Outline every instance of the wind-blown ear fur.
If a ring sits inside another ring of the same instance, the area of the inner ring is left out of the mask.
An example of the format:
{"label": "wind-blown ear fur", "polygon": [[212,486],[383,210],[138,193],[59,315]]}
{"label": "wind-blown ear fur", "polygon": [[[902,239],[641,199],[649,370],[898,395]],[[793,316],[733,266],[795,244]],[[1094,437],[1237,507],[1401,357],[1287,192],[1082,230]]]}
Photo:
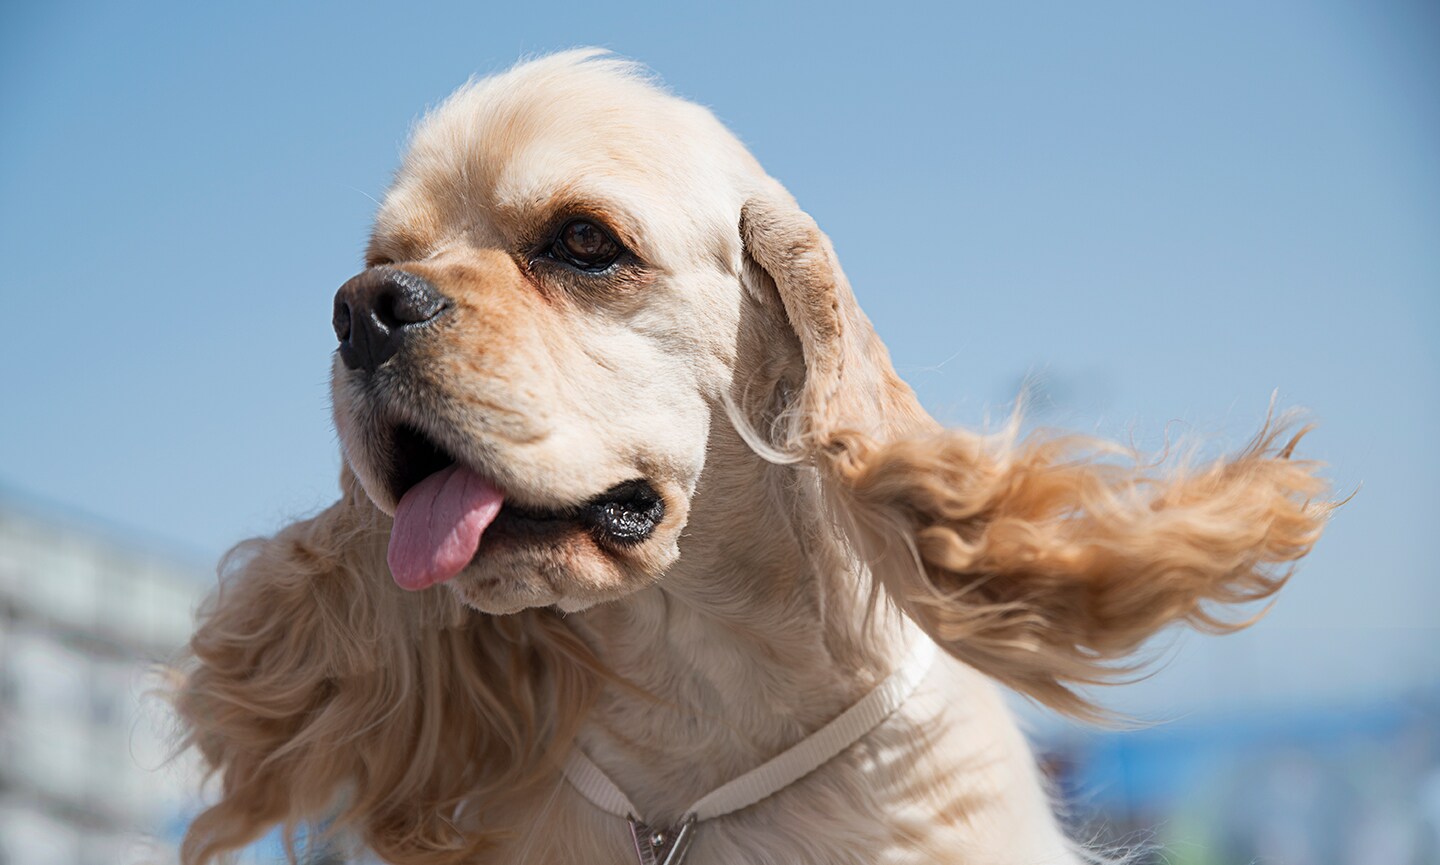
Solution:
{"label": "wind-blown ear fur", "polygon": [[221,780],[219,800],[193,821],[183,845],[183,862],[198,865],[248,843],[278,822],[292,831],[300,821],[326,819],[337,832],[354,832],[387,861],[410,865],[473,862],[494,839],[481,829],[488,794],[515,795],[555,770],[591,693],[589,653],[553,614],[541,610],[496,618],[465,610],[447,591],[406,593],[394,586],[384,562],[389,520],[373,507],[347,469],[342,477],[343,499],[314,518],[294,524],[272,538],[244,543],[228,556],[220,590],[206,604],[174,702],[189,739]]}
{"label": "wind-blown ear fur", "polygon": [[1210,607],[1266,599],[1285,583],[1283,567],[1311,550],[1331,509],[1314,463],[1289,459],[1299,435],[1286,439],[1283,425],[1267,426],[1243,452],[1198,468],[1152,464],[1120,446],[1078,436],[1037,435],[1021,440],[1014,427],[991,437],[937,426],[895,374],[872,328],[859,309],[824,234],[786,197],[769,193],[747,202],[740,225],[746,252],[772,278],[805,359],[805,380],[776,453],[815,465],[839,523],[883,590],[949,652],[1001,681],[1062,711],[1093,718],[1099,711],[1072,686],[1110,681],[1136,667],[1122,663],[1144,640],[1169,623],[1184,622],[1217,632],[1238,629]]}

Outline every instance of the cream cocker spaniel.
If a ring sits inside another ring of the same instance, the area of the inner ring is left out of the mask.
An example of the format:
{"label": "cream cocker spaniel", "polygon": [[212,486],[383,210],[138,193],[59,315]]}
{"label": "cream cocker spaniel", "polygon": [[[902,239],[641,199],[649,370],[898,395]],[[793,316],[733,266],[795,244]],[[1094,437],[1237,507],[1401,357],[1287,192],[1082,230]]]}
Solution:
{"label": "cream cocker spaniel", "polygon": [[189,828],[185,862],[205,863],[275,826],[322,821],[390,863],[645,863],[815,865],[839,863],[1076,863],[1088,856],[1059,830],[1034,761],[994,682],[1079,717],[1097,711],[1074,686],[1107,681],[1146,638],[1171,622],[1233,629],[1215,607],[1269,597],[1316,540],[1329,509],[1313,464],[1290,458],[1293,442],[1270,424],[1244,452],[1210,464],[1162,468],[1087,437],[945,430],[923,411],[855,300],[825,235],[710,112],[661,90],[630,64],[591,51],[552,55],[463,87],[422,122],[376,218],[363,272],[341,287],[334,306],[333,412],[344,453],[340,500],[318,515],[233,550],[201,619],[176,700],[191,740],[220,778],[217,799]]}

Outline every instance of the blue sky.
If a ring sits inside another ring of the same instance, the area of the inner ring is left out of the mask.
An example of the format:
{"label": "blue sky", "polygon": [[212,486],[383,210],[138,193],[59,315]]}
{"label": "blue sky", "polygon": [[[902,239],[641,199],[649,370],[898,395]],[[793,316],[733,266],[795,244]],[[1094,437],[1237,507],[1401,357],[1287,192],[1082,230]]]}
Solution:
{"label": "blue sky", "polygon": [[1023,381],[1031,380],[1040,421],[1158,444],[1169,430],[1237,446],[1262,419],[1269,399],[1309,409],[1321,427],[1305,445],[1345,491],[1362,488],[1261,628],[1223,641],[1177,638],[1168,668],[1123,699],[1142,707],[1189,706],[1183,695],[1238,701],[1270,693],[1277,676],[1306,698],[1440,677],[1440,567],[1433,547],[1440,514],[1440,108],[1440,11],[1418,3],[891,4],[850,15],[839,5],[550,3],[532,8],[486,4],[151,4],[6,4],[0,11],[0,243],[7,327],[0,341],[0,490],[79,512],[207,563],[240,537],[271,531],[333,498],[338,461],[326,400],[332,292],[358,269],[367,224],[417,115],[471,75],[505,68],[521,55],[596,44],[651,65],[676,92],[713,107],[830,233],[862,301],[929,408],[948,421],[973,425],[1003,414]]}

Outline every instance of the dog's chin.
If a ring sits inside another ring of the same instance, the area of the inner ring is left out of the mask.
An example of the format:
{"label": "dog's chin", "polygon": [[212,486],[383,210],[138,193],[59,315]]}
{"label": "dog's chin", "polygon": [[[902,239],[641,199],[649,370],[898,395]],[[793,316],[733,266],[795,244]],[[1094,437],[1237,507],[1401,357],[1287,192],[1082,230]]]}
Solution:
{"label": "dog's chin", "polygon": [[609,590],[586,588],[584,580],[565,580],[569,587],[552,585],[536,572],[511,574],[500,578],[470,572],[479,568],[473,567],[445,584],[461,603],[479,612],[491,615],[509,615],[533,608],[552,608],[565,613],[577,613],[602,603],[620,599],[636,590],[638,586],[615,587]]}
{"label": "dog's chin", "polygon": [[565,612],[577,612],[603,602],[618,599],[650,583],[652,579],[643,569],[614,555],[584,530],[559,531],[539,542],[533,537],[515,538],[505,533],[501,532],[482,545],[469,566],[445,584],[463,603],[483,613],[501,615],[536,607],[553,607]]}

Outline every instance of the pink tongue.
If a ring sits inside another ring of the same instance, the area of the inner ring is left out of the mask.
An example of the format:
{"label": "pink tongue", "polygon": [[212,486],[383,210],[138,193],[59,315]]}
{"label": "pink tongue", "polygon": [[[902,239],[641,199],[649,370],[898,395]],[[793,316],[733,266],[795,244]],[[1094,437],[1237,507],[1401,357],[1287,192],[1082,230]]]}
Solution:
{"label": "pink tongue", "polygon": [[388,562],[394,579],[401,588],[414,591],[451,579],[463,569],[475,555],[483,532],[497,515],[503,502],[502,494],[470,470],[456,464],[431,475],[405,493],[397,506],[388,551]]}

